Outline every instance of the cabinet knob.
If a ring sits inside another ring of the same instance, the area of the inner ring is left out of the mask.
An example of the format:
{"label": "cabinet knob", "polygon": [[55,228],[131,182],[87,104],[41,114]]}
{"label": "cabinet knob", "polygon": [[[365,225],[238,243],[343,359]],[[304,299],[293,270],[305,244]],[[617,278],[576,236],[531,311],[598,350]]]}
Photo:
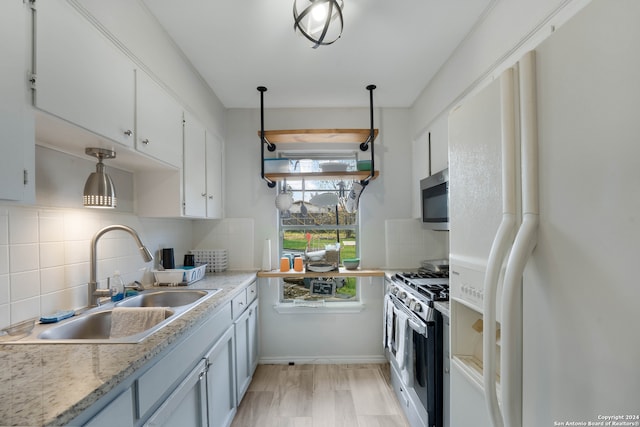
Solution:
{"label": "cabinet knob", "polygon": [[142,143],[146,145],[149,144],[150,140],[149,142],[149,139],[146,139],[142,140]]}
{"label": "cabinet knob", "polygon": [[207,197],[210,199],[213,199],[213,196],[211,195]]}
{"label": "cabinet knob", "polygon": [[203,197],[206,197],[206,193],[201,193],[202,198]]}
{"label": "cabinet knob", "polygon": [[132,131],[130,130],[126,130],[125,132],[124,130],[124,135],[129,136],[133,135],[132,134]]}

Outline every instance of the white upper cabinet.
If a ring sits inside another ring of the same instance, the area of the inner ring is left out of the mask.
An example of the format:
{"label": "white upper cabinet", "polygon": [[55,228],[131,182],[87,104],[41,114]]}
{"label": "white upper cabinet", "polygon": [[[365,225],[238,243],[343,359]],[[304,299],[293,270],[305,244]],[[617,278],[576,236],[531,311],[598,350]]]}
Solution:
{"label": "white upper cabinet", "polygon": [[183,107],[142,70],[136,70],[136,149],[141,152],[178,168],[182,166],[183,138]]}
{"label": "white upper cabinet", "polygon": [[28,98],[30,90],[28,85],[29,55],[28,39],[30,10],[21,0],[3,0],[0,4],[0,52],[2,56],[0,64],[0,199],[22,201],[31,203],[35,201],[35,149],[34,120],[28,106]]}
{"label": "white upper cabinet", "polygon": [[203,218],[207,216],[207,183],[206,179],[207,169],[206,144],[205,127],[190,114],[185,111],[184,126],[184,165],[183,169],[184,175],[184,215]]}
{"label": "white upper cabinet", "polygon": [[121,51],[74,8],[63,0],[49,0],[36,3],[35,97],[34,102],[36,107],[109,139],[133,148],[135,78],[133,64]]}
{"label": "white upper cabinet", "polygon": [[223,145],[218,136],[207,130],[206,135],[206,183],[207,197],[206,214],[207,218],[223,218],[223,199],[222,195],[223,187],[223,165],[222,161],[223,153]]}
{"label": "white upper cabinet", "polygon": [[140,216],[149,217],[184,217],[204,219],[209,218],[222,218],[223,214],[222,203],[222,142],[215,134],[206,129],[190,112],[184,111],[184,119],[181,145],[184,149],[184,163],[180,170],[170,171],[164,170],[143,172],[136,174],[137,212]]}

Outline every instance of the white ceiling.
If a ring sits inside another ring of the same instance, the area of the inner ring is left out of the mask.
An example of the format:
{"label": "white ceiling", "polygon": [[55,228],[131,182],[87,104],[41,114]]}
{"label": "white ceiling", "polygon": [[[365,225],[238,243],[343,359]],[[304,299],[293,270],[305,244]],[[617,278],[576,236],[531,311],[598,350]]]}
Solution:
{"label": "white ceiling", "polygon": [[142,0],[162,25],[227,108],[255,108],[260,105],[256,86],[266,85],[265,107],[352,107],[369,106],[369,96],[365,86],[375,83],[374,102],[376,107],[410,107],[429,81],[482,15],[493,0],[344,0],[344,30],[341,38],[333,44],[312,49],[310,42],[293,31],[293,0]]}

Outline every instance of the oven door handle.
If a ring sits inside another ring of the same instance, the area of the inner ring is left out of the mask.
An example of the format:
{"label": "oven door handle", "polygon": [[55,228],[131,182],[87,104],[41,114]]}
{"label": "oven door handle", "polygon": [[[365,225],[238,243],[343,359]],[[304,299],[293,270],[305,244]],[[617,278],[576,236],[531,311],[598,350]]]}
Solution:
{"label": "oven door handle", "polygon": [[409,318],[408,320],[408,324],[411,329],[421,335],[425,337],[429,336],[428,335],[427,329],[427,325],[422,322]]}
{"label": "oven door handle", "polygon": [[396,309],[402,311],[408,316],[407,323],[410,328],[424,337],[428,337],[427,324],[425,323],[411,311],[402,304],[394,295],[390,295]]}

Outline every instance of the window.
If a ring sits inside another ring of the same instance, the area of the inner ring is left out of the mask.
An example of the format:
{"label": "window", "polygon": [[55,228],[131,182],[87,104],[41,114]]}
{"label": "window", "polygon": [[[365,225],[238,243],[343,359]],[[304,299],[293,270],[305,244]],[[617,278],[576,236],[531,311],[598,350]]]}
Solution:
{"label": "window", "polygon": [[[325,180],[319,179],[299,179],[280,182],[280,191],[287,191],[292,195],[293,203],[289,210],[279,212],[280,240],[281,256],[304,256],[308,263],[320,258],[322,263],[340,265],[343,259],[358,257],[358,213],[346,211],[346,197],[351,187],[352,181]],[[292,278],[283,279],[281,297],[281,303],[303,303],[359,301],[357,281],[355,277],[315,278],[296,279]],[[343,170],[355,170],[356,155],[324,154],[309,155],[305,154],[303,158],[290,153],[282,154],[291,159],[294,170],[305,172],[321,171],[331,168]]]}

